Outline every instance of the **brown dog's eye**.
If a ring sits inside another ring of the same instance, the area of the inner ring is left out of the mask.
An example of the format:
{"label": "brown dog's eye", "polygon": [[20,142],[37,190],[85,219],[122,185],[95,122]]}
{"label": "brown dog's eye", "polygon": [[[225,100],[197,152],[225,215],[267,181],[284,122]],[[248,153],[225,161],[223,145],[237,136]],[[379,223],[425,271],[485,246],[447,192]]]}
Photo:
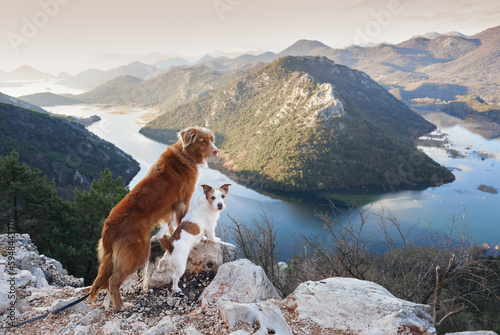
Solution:
{"label": "brown dog's eye", "polygon": [[211,199],[214,200],[217,198],[214,196],[212,196]]}
{"label": "brown dog's eye", "polygon": [[200,143],[201,142],[202,143],[206,143],[206,140],[205,139],[201,139]]}

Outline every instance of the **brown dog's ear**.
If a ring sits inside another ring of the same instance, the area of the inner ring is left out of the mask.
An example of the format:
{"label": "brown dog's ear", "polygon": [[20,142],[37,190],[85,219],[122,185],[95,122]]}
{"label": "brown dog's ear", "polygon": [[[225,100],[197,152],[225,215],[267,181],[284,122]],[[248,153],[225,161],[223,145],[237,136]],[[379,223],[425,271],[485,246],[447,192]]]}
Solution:
{"label": "brown dog's ear", "polygon": [[232,185],[230,184],[225,184],[221,186],[220,189],[224,190],[224,191],[227,195],[228,191],[228,187]]}
{"label": "brown dog's ear", "polygon": [[208,195],[208,194],[212,189],[212,187],[208,185],[201,185],[203,188],[205,196],[206,195]]}
{"label": "brown dog's ear", "polygon": [[181,139],[183,148],[187,147],[195,142],[195,138],[198,132],[198,129],[194,127],[190,127],[183,130],[179,133],[179,139]]}

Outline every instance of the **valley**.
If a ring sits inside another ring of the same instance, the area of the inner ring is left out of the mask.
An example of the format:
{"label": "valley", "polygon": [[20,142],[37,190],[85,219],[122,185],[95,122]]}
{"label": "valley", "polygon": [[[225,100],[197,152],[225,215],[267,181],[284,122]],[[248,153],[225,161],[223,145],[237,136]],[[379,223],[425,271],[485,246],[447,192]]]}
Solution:
{"label": "valley", "polygon": [[[163,63],[164,68],[152,69],[149,64],[134,62],[130,66],[116,67],[106,71],[88,71],[84,74],[40,79],[40,74],[33,74],[30,80],[0,82],[0,92],[43,107],[51,113],[84,117],[97,116],[101,120],[86,126],[95,134],[113,143],[139,162],[141,170],[129,185],[133,187],[179,130],[193,123],[213,128],[223,152],[221,159],[202,172],[200,182],[214,184],[229,182],[235,184],[229,215],[242,217],[250,221],[264,211],[275,215],[284,244],[290,243],[290,232],[318,234],[324,226],[314,213],[331,210],[330,201],[339,204],[354,202],[370,209],[371,228],[376,230],[376,218],[379,213],[389,211],[397,215],[404,225],[432,222],[435,230],[446,230],[453,216],[464,217],[472,224],[479,240],[495,244],[500,237],[489,234],[494,229],[491,218],[500,215],[496,212],[498,163],[498,84],[496,80],[498,57],[495,45],[500,27],[496,27],[471,37],[442,35],[434,38],[417,37],[395,45],[333,49],[319,42],[302,40],[279,53],[266,53],[233,57],[208,57],[194,63],[178,60]],[[432,131],[431,137],[444,139],[439,145],[424,145],[427,134]]]}

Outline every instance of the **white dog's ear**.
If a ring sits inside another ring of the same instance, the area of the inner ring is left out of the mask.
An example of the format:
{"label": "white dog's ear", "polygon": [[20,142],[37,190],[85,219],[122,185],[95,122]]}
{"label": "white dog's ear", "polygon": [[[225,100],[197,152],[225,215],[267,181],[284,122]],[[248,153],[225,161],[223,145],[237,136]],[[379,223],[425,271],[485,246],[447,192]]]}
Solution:
{"label": "white dog's ear", "polygon": [[208,195],[208,194],[212,189],[212,187],[208,185],[201,185],[203,188],[205,196],[206,195]]}
{"label": "white dog's ear", "polygon": [[232,185],[230,184],[225,184],[221,186],[220,189],[222,189],[227,195],[228,191],[228,187]]}
{"label": "white dog's ear", "polygon": [[178,134],[179,139],[183,142],[182,143],[183,148],[185,148],[194,143],[195,141],[196,136],[198,132],[198,129],[194,127],[190,127],[183,130]]}

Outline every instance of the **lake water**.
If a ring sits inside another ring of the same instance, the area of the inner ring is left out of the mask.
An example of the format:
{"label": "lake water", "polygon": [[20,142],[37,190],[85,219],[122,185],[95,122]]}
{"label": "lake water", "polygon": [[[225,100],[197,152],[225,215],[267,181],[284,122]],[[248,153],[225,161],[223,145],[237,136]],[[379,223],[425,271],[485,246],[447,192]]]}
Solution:
{"label": "lake water", "polygon": [[[231,216],[252,225],[253,219],[259,220],[264,211],[278,227],[277,231],[280,238],[280,247],[286,256],[297,234],[314,235],[323,235],[323,222],[315,216],[316,211],[329,211],[328,198],[345,198],[364,201],[364,208],[368,210],[369,227],[375,229],[378,219],[377,214],[391,212],[405,227],[418,223],[423,226],[431,224],[431,228],[438,231],[448,231],[454,215],[460,221],[466,221],[469,230],[478,244],[487,243],[494,246],[500,243],[500,194],[493,194],[477,189],[481,185],[490,186],[500,190],[500,141],[496,139],[489,140],[472,133],[463,124],[439,128],[436,133],[448,142],[441,148],[420,148],[437,162],[452,169],[456,177],[455,181],[445,185],[418,190],[393,190],[388,186],[385,191],[379,189],[347,190],[340,194],[330,193],[311,193],[287,195],[273,195],[263,194],[236,183],[220,172],[207,168],[201,169],[198,183],[219,186],[225,183],[232,183],[227,202],[227,210],[221,215],[220,224],[229,224]],[[101,117],[101,121],[94,123],[88,129],[134,157],[141,164],[141,172],[129,183],[132,189],[145,175],[149,168],[166,148],[165,145],[146,138],[138,132],[145,122],[142,118],[149,112],[142,109],[125,109],[120,107],[103,109],[95,106],[74,105],[49,107],[44,108],[52,113],[87,117],[95,114]],[[15,96],[43,91],[48,87],[53,87],[50,83],[32,83],[19,87],[0,87],[0,92]],[[202,194],[202,188],[198,186],[192,200],[198,199]],[[54,87],[53,91],[59,93],[65,91],[60,87]],[[450,149],[454,150],[455,158],[450,157]]]}

